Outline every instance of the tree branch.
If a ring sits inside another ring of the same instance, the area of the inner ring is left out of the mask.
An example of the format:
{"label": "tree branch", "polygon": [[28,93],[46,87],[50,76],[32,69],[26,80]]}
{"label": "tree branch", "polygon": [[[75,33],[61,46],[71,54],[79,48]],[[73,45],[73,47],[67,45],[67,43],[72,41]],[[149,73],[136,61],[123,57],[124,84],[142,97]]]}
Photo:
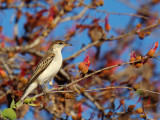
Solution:
{"label": "tree branch", "polygon": [[[63,87],[53,88],[46,93],[56,93],[61,92],[59,93],[63,92],[59,90],[61,90],[68,87],[72,86],[72,85],[77,83],[85,79],[86,78],[91,77],[91,76],[101,72],[105,70],[107,70],[112,69],[112,68],[121,66],[129,64],[138,62],[142,61],[142,60],[139,60],[130,62],[122,63],[115,65],[107,67],[101,69],[86,75],[82,78],[75,80],[74,81],[74,82],[68,84]],[[142,59],[145,60],[150,59],[156,57],[160,55],[160,54],[158,54],[150,58],[148,58]],[[44,93],[41,93],[37,95],[34,97],[38,97],[44,95]],[[103,88],[99,89],[94,89],[96,90],[100,90],[109,89],[107,88]],[[86,92],[95,91],[93,89],[91,90],[86,90]],[[128,87],[124,87],[127,89],[132,89],[134,88]],[[147,90],[146,92],[152,92],[148,90]],[[139,89],[142,91],[145,91],[141,89]],[[67,91],[70,92],[74,92],[72,91]],[[120,88],[122,87],[117,87]],[[122,88],[124,88],[123,86]]]}
{"label": "tree branch", "polygon": [[[80,50],[69,57],[63,60],[66,61],[76,57],[82,52],[91,47],[103,41],[98,40],[100,41],[96,41],[89,44],[81,49]],[[106,38],[104,41],[121,40],[120,39],[130,36],[131,35],[132,35],[136,34],[136,30],[132,30],[134,31],[131,31],[125,34],[123,34],[117,37]],[[160,26],[160,23],[156,23],[156,24],[151,25],[140,30],[139,31],[139,32],[144,31],[157,27],[159,24]]]}

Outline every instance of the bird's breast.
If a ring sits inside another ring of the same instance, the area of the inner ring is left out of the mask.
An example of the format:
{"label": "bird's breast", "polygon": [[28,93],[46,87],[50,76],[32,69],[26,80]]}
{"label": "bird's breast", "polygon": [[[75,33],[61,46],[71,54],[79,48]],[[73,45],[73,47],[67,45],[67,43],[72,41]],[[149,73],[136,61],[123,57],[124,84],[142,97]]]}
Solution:
{"label": "bird's breast", "polygon": [[57,74],[60,69],[62,65],[62,55],[60,54],[56,55],[55,55],[54,59],[52,61],[44,71],[39,75],[38,80],[39,84],[42,84],[47,81],[53,79],[53,77]]}

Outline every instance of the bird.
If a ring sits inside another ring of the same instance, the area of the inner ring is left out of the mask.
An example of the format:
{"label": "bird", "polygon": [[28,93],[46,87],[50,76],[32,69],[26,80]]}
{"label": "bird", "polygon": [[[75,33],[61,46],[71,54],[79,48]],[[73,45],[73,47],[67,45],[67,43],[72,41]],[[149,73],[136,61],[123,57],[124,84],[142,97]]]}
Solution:
{"label": "bird", "polygon": [[43,85],[43,84],[48,82],[52,80],[59,71],[62,65],[62,62],[63,60],[61,52],[64,47],[67,46],[71,46],[71,44],[65,42],[65,41],[60,40],[57,40],[53,41],[50,45],[48,49],[44,55],[44,57],[42,58],[33,72],[33,73],[30,78],[28,83],[24,91],[24,93],[20,100],[21,101],[23,101],[35,88],[39,85]]}

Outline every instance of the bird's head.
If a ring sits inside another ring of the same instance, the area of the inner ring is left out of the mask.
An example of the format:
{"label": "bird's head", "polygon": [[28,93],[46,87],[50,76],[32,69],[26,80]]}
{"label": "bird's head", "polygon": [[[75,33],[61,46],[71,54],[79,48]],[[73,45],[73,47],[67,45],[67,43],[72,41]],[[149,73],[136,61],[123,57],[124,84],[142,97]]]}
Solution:
{"label": "bird's head", "polygon": [[58,49],[61,50],[66,46],[70,46],[73,45],[65,42],[66,41],[59,40],[55,40],[57,41],[53,41],[50,46],[48,50],[51,51],[53,51],[57,49],[58,51]]}

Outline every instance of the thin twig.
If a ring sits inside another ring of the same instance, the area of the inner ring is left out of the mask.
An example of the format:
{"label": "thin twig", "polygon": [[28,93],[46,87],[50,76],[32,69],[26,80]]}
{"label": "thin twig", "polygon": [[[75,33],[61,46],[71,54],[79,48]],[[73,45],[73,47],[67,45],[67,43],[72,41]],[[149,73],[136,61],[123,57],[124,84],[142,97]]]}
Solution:
{"label": "thin twig", "polygon": [[[139,62],[143,60],[138,60],[136,61],[129,62],[123,63],[122,63],[115,65],[103,68],[99,70],[95,71],[90,74],[85,75],[84,77],[79,79],[74,82],[77,83],[86,78],[90,77],[95,74],[102,72],[102,71],[112,69],[112,68],[121,66],[129,64]],[[71,84],[67,84],[66,87],[68,87],[74,84],[75,83],[69,83]],[[155,58],[155,56],[159,56],[160,54],[158,54],[154,56]],[[150,59],[148,58],[144,58],[146,59],[142,59],[145,60]],[[152,58],[153,58],[153,57],[152,57]]]}
{"label": "thin twig", "polygon": [[95,9],[97,8],[90,6],[92,5],[87,5],[83,3],[82,4],[87,7],[97,11],[98,12],[100,12],[108,14],[120,15],[124,15],[137,17],[145,19],[147,19],[149,18],[141,15],[140,15],[129,13],[124,13],[110,12],[105,11],[107,10],[103,10]]}
{"label": "thin twig", "polygon": [[[99,70],[93,72],[87,75],[86,75],[82,78],[78,79],[73,82],[68,84],[64,87],[53,88],[47,92],[50,93],[54,93],[61,92],[63,91],[59,91],[65,88],[69,87],[85,79],[86,78],[91,77],[91,76],[101,72],[105,70],[107,70],[112,69],[112,68],[121,66],[129,64],[139,62],[143,60],[137,60],[135,61],[130,62],[122,63],[115,65],[103,68]],[[41,93],[37,95],[34,97],[38,97],[44,95],[44,93]],[[134,88],[128,87],[117,87],[120,88],[132,89]],[[102,88],[100,89],[95,89],[96,90],[104,90],[107,88]],[[86,92],[94,91],[94,89],[93,89],[91,90],[86,90]],[[152,57],[150,58],[153,58],[160,55],[160,54],[158,54]],[[147,92],[151,92],[153,91],[146,90],[146,93]],[[146,59],[142,59],[144,60],[151,59],[149,58],[144,58]],[[145,90],[141,89],[138,90],[144,91],[145,91]],[[69,92],[74,92],[72,91],[66,91]],[[154,92],[152,93],[156,94],[156,92]],[[107,89],[109,89],[108,87]]]}
{"label": "thin twig", "polygon": [[[96,41],[94,42],[93,42],[84,47],[77,52],[72,55],[69,57],[63,60],[66,61],[76,57],[82,52],[91,47],[103,41]],[[117,37],[106,38],[104,41],[121,40],[120,39],[128,37],[128,36],[136,34],[136,30],[132,30],[134,31],[131,31],[125,34],[123,34]],[[159,21],[158,23],[154,24],[151,25],[140,30],[139,32],[144,31],[157,27],[159,25],[160,25]]]}
{"label": "thin twig", "polygon": [[3,65],[5,69],[8,73],[10,80],[14,79],[13,78],[13,72],[9,67],[7,63],[6,64],[5,60],[2,59],[0,60]]}
{"label": "thin twig", "polygon": [[155,59],[160,60],[159,58],[155,57],[154,56]]}
{"label": "thin twig", "polygon": [[79,19],[83,16],[88,9],[86,6],[78,15],[72,17],[68,17],[61,20],[61,22],[66,22],[66,21]]}
{"label": "thin twig", "polygon": [[[30,44],[25,45],[21,46],[10,47],[0,48],[0,51],[7,52],[24,52],[28,50],[33,48],[39,44],[40,44],[41,40],[48,36],[52,29],[53,28],[48,28],[44,31],[43,32],[43,33]],[[55,25],[59,23],[61,19],[60,16],[58,16],[54,19],[53,24],[55,24]]]}
{"label": "thin twig", "polygon": [[[148,90],[142,89],[138,89],[136,90],[133,88],[132,87],[120,86],[108,87],[108,86],[104,88],[89,89],[87,90],[88,89],[81,91],[84,92],[89,92],[100,91],[104,90],[117,89],[127,89],[131,91],[141,91],[150,93],[158,95],[160,95],[160,92],[156,92]],[[72,90],[57,90],[53,91],[46,92],[48,93],[53,93],[51,94],[56,93],[73,93],[76,91]],[[43,94],[39,94],[33,97],[35,97],[36,98],[42,95]]]}

